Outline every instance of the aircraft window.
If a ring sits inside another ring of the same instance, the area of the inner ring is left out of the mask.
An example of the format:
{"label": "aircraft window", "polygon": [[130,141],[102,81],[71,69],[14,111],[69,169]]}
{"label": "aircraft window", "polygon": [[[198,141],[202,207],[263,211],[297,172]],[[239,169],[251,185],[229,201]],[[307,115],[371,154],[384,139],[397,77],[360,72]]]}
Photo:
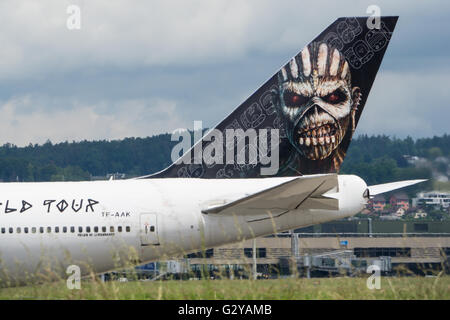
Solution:
{"label": "aircraft window", "polygon": [[67,228],[65,225],[62,230],[63,230],[63,233],[67,233]]}
{"label": "aircraft window", "polygon": [[86,226],[86,232],[89,233],[91,232],[89,225],[87,228]]}
{"label": "aircraft window", "polygon": [[105,226],[102,227],[102,232],[106,232],[106,230],[107,230]]}
{"label": "aircraft window", "polygon": [[118,232],[122,232],[122,226],[118,226]]}
{"label": "aircraft window", "polygon": [[112,226],[110,226],[110,232],[114,232],[114,227]]}
{"label": "aircraft window", "polygon": [[82,226],[78,227],[78,232],[81,233],[83,232],[83,228],[81,227]]}
{"label": "aircraft window", "polygon": [[13,228],[9,228],[9,233],[13,233]]}
{"label": "aircraft window", "polygon": [[126,226],[126,232],[130,232],[130,227],[128,226]]}
{"label": "aircraft window", "polygon": [[21,233],[21,229],[19,226],[16,230],[17,233]]}
{"label": "aircraft window", "polygon": [[59,233],[59,227],[55,227],[55,233]]}
{"label": "aircraft window", "polygon": [[98,232],[98,228],[96,225],[94,228],[94,232],[97,233]]}
{"label": "aircraft window", "polygon": [[47,233],[51,233],[51,227],[47,227]]}
{"label": "aircraft window", "polygon": [[3,235],[6,231],[5,228],[1,228],[1,232]]}
{"label": "aircraft window", "polygon": [[24,229],[24,233],[28,233],[29,230],[28,227],[25,227]]}
{"label": "aircraft window", "polygon": [[73,226],[70,227],[70,232],[73,233],[75,232],[75,227]]}
{"label": "aircraft window", "polygon": [[37,230],[36,227],[32,227],[31,230],[32,233],[36,233]]}
{"label": "aircraft window", "polygon": [[40,227],[39,230],[40,233],[44,233],[44,228],[42,227]]}

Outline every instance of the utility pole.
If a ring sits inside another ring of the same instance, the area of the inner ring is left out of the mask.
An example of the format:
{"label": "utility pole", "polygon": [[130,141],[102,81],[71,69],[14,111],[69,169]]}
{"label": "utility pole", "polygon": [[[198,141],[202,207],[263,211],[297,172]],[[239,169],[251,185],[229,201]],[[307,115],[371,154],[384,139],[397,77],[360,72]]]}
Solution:
{"label": "utility pole", "polygon": [[229,273],[229,278],[230,280],[234,280],[234,269],[232,264],[230,264],[228,265]]}
{"label": "utility pole", "polygon": [[297,273],[298,257],[299,253],[298,244],[298,236],[295,232],[294,234],[294,230],[290,230],[291,244],[291,260],[290,258],[291,263],[292,273],[291,271],[293,277],[296,277]]}
{"label": "utility pole", "polygon": [[311,269],[312,257],[308,254],[305,255],[305,260],[307,267],[307,278],[310,279],[311,277]]}
{"label": "utility pole", "polygon": [[298,234],[294,233],[294,230],[290,230],[291,240],[291,255],[293,258],[297,258],[299,253],[298,246]]}
{"label": "utility pole", "polygon": [[374,236],[371,234],[373,233],[372,226],[372,218],[369,217],[368,220],[369,237],[370,237]]}
{"label": "utility pole", "polygon": [[253,239],[253,248],[252,253],[253,263],[252,267],[253,275],[253,279],[256,280],[257,278],[257,268],[256,251],[256,239]]}

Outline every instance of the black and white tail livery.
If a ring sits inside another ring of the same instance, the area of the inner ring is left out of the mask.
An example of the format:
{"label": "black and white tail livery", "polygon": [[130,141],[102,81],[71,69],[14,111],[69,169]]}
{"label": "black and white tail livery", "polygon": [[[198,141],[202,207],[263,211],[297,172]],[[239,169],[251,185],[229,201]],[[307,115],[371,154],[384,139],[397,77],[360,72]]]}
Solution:
{"label": "black and white tail livery", "polygon": [[[251,178],[277,176],[292,176],[338,172],[343,161],[367,99],[372,85],[395,27],[398,17],[381,17],[378,26],[371,28],[367,17],[344,17],[336,20],[310,43],[306,46],[253,94],[199,141],[193,148],[181,155],[179,159],[163,171],[142,178],[190,177],[197,178]],[[245,156],[239,158],[240,153]]]}

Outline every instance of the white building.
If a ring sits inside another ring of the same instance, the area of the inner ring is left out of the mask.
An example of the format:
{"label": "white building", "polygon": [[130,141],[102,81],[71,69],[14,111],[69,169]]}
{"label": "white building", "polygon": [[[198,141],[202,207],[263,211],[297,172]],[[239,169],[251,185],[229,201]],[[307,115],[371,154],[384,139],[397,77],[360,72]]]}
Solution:
{"label": "white building", "polygon": [[427,213],[422,211],[419,211],[415,213],[414,218],[417,219],[421,218],[425,218],[427,217]]}
{"label": "white building", "polygon": [[413,207],[424,205],[429,206],[441,207],[448,208],[450,205],[450,193],[444,192],[433,191],[429,192],[426,192],[418,193],[416,198],[412,198],[412,203]]}

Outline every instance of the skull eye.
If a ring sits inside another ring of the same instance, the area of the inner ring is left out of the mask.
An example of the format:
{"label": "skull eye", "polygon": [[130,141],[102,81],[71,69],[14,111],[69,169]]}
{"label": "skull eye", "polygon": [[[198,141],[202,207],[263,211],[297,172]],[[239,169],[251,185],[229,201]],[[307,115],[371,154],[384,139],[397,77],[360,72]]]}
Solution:
{"label": "skull eye", "polygon": [[337,104],[342,102],[346,100],[347,98],[347,97],[344,92],[341,91],[343,90],[337,89],[323,98],[325,101],[331,104]]}
{"label": "skull eye", "polygon": [[299,107],[305,104],[309,101],[309,98],[290,91],[286,91],[283,96],[284,96],[284,101],[286,106],[295,107]]}

